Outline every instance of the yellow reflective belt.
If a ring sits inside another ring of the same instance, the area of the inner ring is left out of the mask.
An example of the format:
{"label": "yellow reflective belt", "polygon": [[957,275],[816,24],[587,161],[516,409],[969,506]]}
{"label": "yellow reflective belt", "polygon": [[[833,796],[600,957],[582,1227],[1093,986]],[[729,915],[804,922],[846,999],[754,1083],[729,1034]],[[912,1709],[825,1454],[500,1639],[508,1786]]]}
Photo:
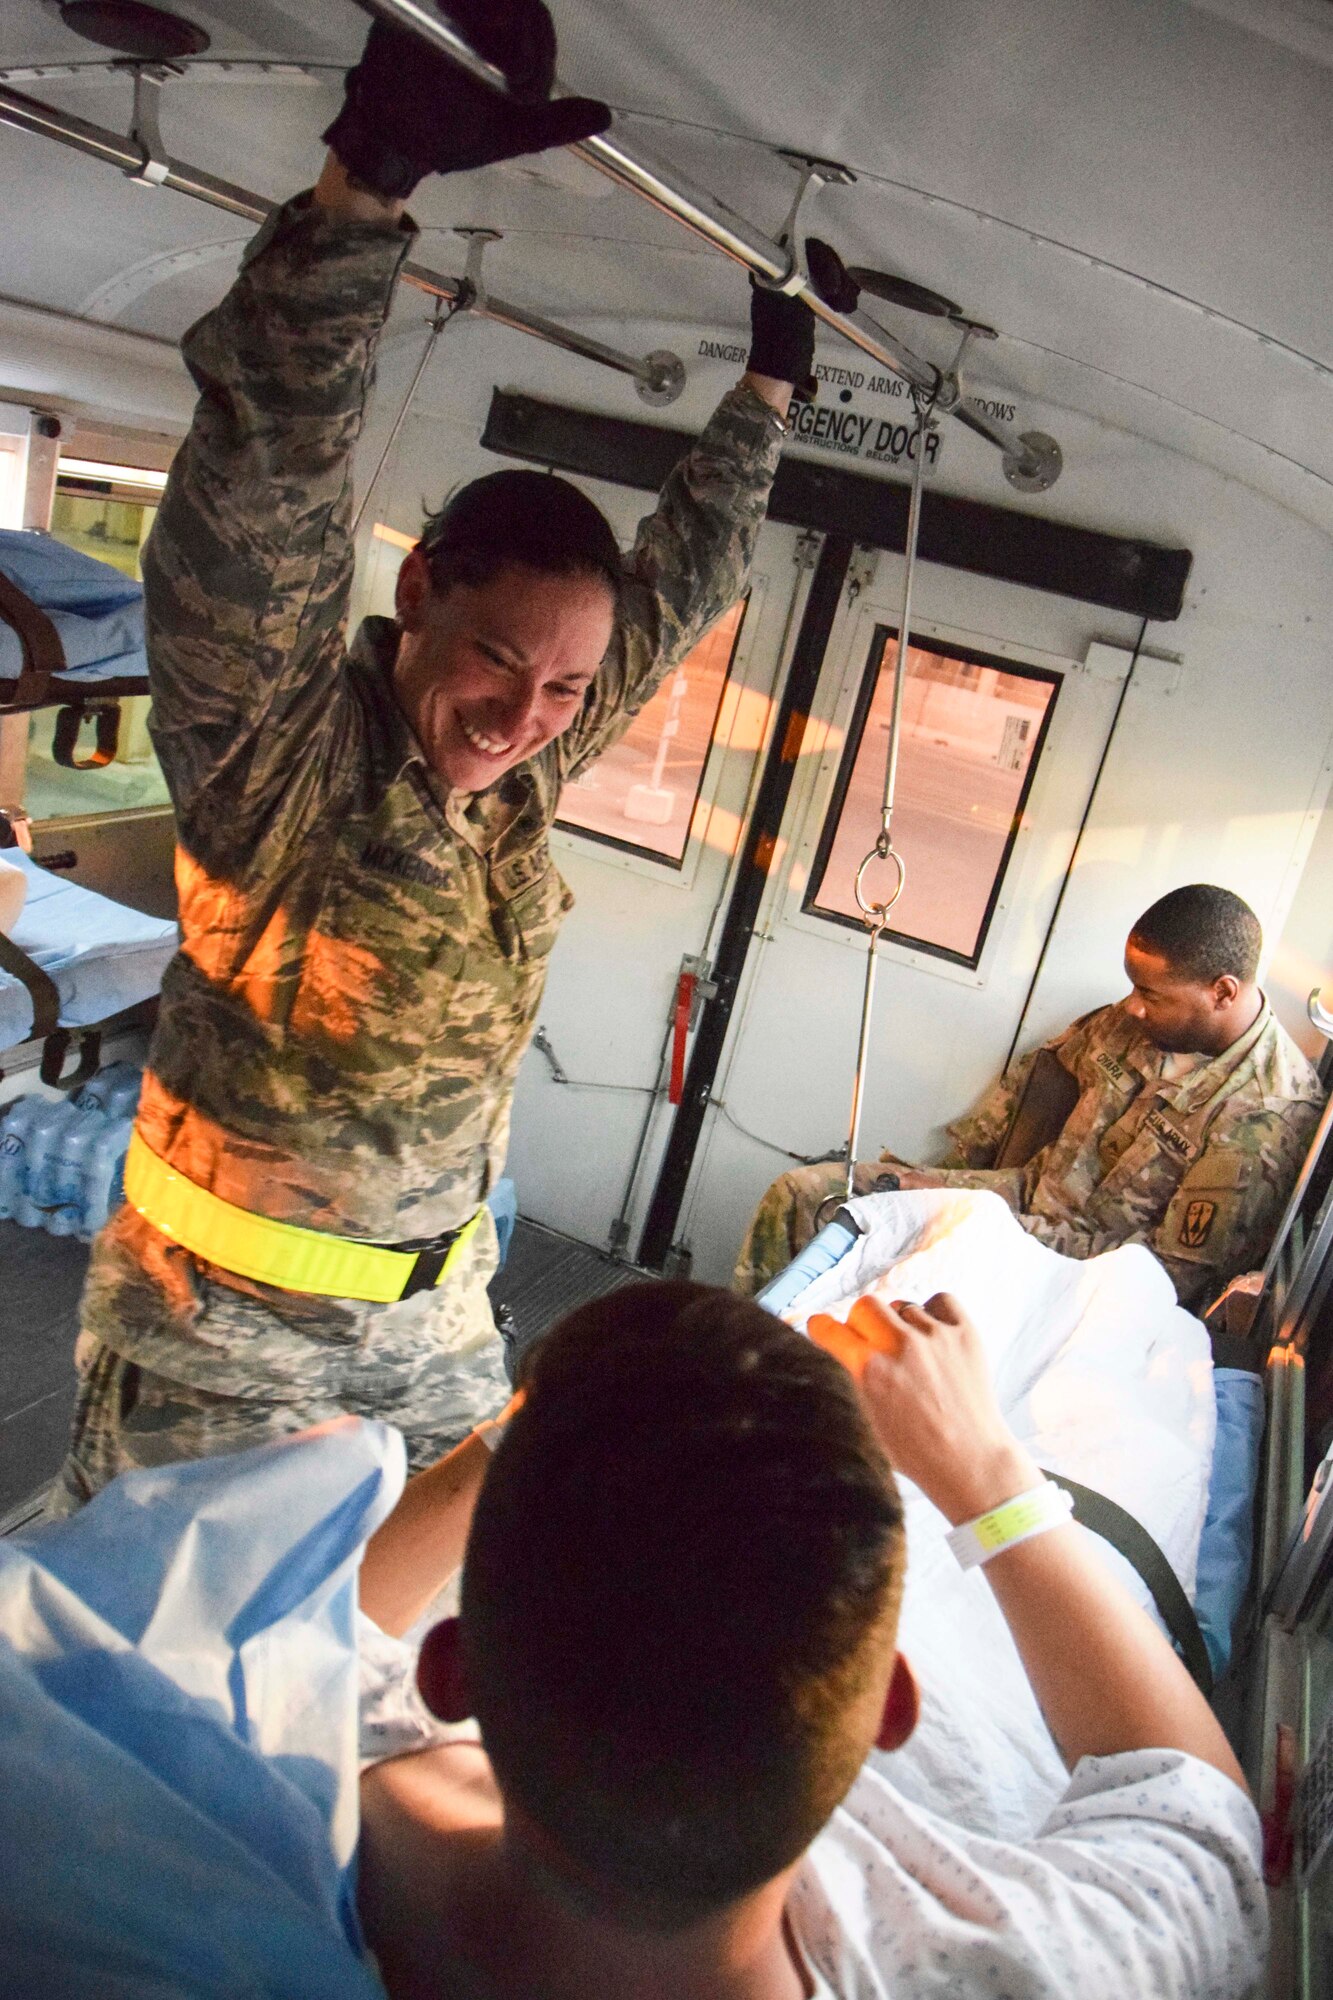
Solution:
{"label": "yellow reflective belt", "polygon": [[[131,1136],[125,1170],[125,1191],[128,1202],[163,1235],[222,1269],[257,1282],[296,1292],[379,1303],[399,1301],[417,1264],[417,1254],[360,1243],[253,1214],[194,1184],[152,1152],[135,1128]],[[442,1282],[481,1220],[481,1209],[459,1229],[434,1283]]]}

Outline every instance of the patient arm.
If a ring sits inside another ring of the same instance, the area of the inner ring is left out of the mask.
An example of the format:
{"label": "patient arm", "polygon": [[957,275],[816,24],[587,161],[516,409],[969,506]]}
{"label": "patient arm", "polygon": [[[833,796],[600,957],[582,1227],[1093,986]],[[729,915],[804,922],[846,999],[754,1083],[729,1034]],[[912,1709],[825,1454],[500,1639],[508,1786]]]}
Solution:
{"label": "patient arm", "polygon": [[[993,1557],[985,1569],[1052,1733],[1071,1769],[1080,1758],[1148,1748],[1180,1750],[1207,1762],[1243,1787],[1244,1779],[1217,1721],[1163,1634],[1106,1570],[1073,1524],[1047,1530]],[[954,1525],[975,1519],[1039,1484],[1043,1475],[1009,1430],[996,1402],[981,1342],[954,1299],[940,1293],[923,1308],[902,1303],[886,1311],[888,1337],[856,1352],[853,1321],[830,1344],[857,1377],[877,1433],[896,1469],[912,1480]]]}
{"label": "patient arm", "polygon": [[481,1436],[475,1432],[434,1465],[409,1481],[395,1509],[367,1543],[361,1568],[359,1597],[362,1610],[386,1632],[398,1637],[412,1625],[461,1566],[475,1503],[492,1456]]}

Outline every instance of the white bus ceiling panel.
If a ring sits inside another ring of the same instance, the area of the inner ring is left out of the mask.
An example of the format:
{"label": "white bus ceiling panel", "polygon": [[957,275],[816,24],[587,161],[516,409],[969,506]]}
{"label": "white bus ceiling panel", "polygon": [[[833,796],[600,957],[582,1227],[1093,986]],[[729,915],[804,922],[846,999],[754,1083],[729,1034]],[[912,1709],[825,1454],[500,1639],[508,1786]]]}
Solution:
{"label": "white bus ceiling panel", "polygon": [[[561,0],[562,72],[573,88],[606,92],[636,136],[770,231],[782,216],[792,181],[772,149],[792,145],[845,159],[861,176],[854,187],[824,189],[808,218],[854,261],[890,266],[944,291],[1001,329],[973,372],[999,398],[1044,397],[1206,458],[1232,456],[1225,470],[1294,484],[1286,504],[1316,505],[1303,465],[1333,480],[1326,272],[1317,251],[1332,222],[1327,102],[1333,19],[1282,43],[1282,5],[1230,0],[1225,10],[1137,0],[979,0],[942,21],[900,1],[836,9],[814,36],[798,0],[769,0],[763,9],[690,0],[666,13],[648,0]],[[495,287],[556,315],[594,307],[617,317],[647,309],[739,327],[734,270],[681,229],[568,155],[425,184],[415,202],[426,258],[450,269],[451,226],[481,222],[508,232],[492,256]],[[1,131],[0,170],[10,197],[0,228],[7,291],[66,308],[141,282],[149,287],[116,308],[128,323],[174,337],[209,294],[207,263],[187,282],[170,259],[224,237],[232,224],[174,194],[150,192],[31,135]],[[355,56],[365,16],[349,3],[210,1],[194,10],[214,38],[208,61],[167,85],[162,122],[167,147],[196,165],[276,197],[312,175],[320,129],[338,97],[337,63]],[[0,65],[81,61],[80,74],[16,79],[20,88],[123,131],[129,90],[37,0],[17,0],[0,19]],[[885,324],[947,361],[952,331],[884,307]],[[256,76],[221,63],[308,57],[317,74]],[[977,445],[975,462],[992,482],[994,455]]]}

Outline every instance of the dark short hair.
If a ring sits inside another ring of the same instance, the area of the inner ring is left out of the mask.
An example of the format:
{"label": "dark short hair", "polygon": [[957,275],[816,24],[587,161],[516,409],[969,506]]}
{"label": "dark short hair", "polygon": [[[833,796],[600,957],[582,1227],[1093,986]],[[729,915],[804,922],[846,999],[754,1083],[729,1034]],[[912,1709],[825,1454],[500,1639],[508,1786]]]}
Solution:
{"label": "dark short hair", "polygon": [[1237,894],[1211,884],[1192,884],[1175,889],[1154,903],[1134,925],[1130,941],[1165,960],[1181,979],[1210,984],[1227,974],[1248,985],[1255,979],[1262,947],[1262,928],[1254,912]]}
{"label": "dark short hair", "polygon": [[425,520],[418,546],[428,561],[433,585],[442,593],[457,583],[477,587],[489,583],[506,565],[519,565],[547,575],[599,577],[616,596],[623,566],[615,536],[602,511],[573,484],[557,476],[524,469],[505,469],[469,482]]}
{"label": "dark short hair", "polygon": [[902,1509],[892,1476],[848,1375],[826,1353],[751,1302],[701,1285],[673,1282],[630,1287],[577,1309],[537,1349],[522,1406],[487,1475],[469,1539],[462,1592],[462,1655],[483,1738],[503,1791],[554,1844],[567,1882],[628,1921],[671,1928],[737,1900],[799,1858],[846,1792],[868,1748],[863,1727],[847,1718],[892,1640],[904,1567]]}

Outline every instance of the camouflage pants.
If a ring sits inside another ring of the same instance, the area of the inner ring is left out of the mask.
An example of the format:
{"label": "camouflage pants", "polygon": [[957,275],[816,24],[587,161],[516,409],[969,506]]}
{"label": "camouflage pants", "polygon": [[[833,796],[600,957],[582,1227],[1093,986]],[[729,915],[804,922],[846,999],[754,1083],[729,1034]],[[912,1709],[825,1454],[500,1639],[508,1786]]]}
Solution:
{"label": "camouflage pants", "polygon": [[[733,1288],[746,1296],[754,1296],[782,1271],[831,1218],[847,1192],[846,1165],[841,1161],[823,1162],[784,1173],[769,1186],[752,1219],[733,1275]],[[859,1196],[899,1186],[904,1176],[888,1154],[879,1162],[858,1162],[854,1169],[854,1193]]]}
{"label": "camouflage pants", "polygon": [[[846,1168],[842,1162],[823,1162],[783,1174],[769,1186],[752,1219],[733,1277],[733,1288],[747,1297],[757,1294],[793,1260],[833,1215],[846,1193]],[[857,1196],[889,1191],[948,1187],[989,1191],[999,1194],[1016,1213],[1022,1213],[1023,1173],[1015,1169],[927,1168],[911,1166],[887,1151],[877,1161],[856,1163],[853,1193]]]}
{"label": "camouflage pants", "polygon": [[[313,1312],[302,1332],[278,1320],[265,1301],[215,1283],[202,1286],[202,1305],[173,1341],[170,1326],[136,1320],[132,1306],[144,1303],[143,1272],[137,1294],[114,1267],[99,1273],[97,1252],[75,1359],[80,1377],[70,1452],[48,1496],[48,1517],[70,1515],[121,1471],[238,1450],[295,1432],[343,1412],[380,1419],[402,1430],[413,1470],[433,1462],[506,1401],[510,1391],[486,1287],[497,1262],[494,1230],[487,1212],[454,1273],[435,1291],[385,1307],[330,1300],[329,1333]],[[122,1303],[119,1325],[107,1311],[109,1297]]]}

